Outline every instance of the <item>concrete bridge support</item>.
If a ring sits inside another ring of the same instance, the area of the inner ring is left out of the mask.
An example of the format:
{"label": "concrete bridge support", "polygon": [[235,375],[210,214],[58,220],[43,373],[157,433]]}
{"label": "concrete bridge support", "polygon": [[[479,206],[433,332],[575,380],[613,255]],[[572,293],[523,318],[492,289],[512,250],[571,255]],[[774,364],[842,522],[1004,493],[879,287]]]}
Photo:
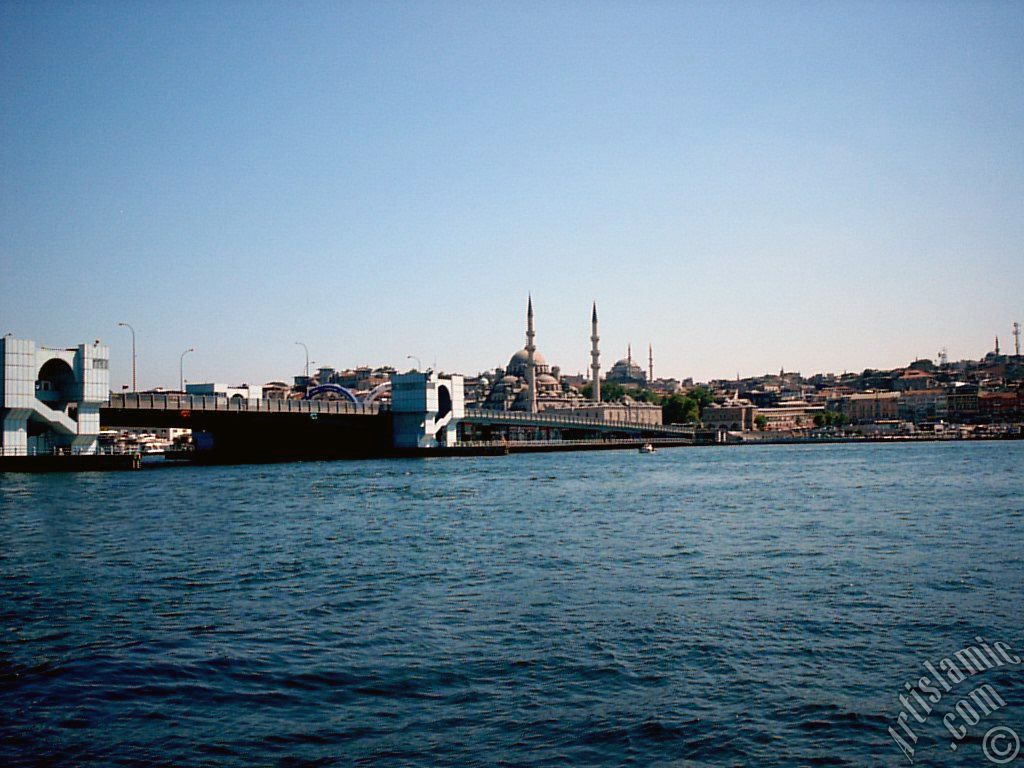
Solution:
{"label": "concrete bridge support", "polygon": [[457,424],[465,415],[463,380],[462,376],[441,377],[432,372],[411,372],[404,374],[397,374],[392,377],[392,417],[394,448],[399,449],[422,448],[435,448],[441,446],[453,446],[457,440]]}

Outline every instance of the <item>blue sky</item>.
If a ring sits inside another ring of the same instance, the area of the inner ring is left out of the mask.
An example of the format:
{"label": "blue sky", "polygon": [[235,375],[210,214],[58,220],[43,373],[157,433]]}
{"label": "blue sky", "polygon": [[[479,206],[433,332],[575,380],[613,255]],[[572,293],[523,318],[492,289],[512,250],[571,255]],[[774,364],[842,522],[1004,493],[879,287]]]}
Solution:
{"label": "blue sky", "polygon": [[522,344],[526,294],[533,291],[540,351],[569,373],[588,365],[590,301],[598,300],[605,363],[654,343],[656,374],[703,379],[776,370],[835,371],[899,365],[947,346],[952,359],[981,356],[1024,313],[1024,3],[676,3],[6,3],[0,10],[0,329],[55,346],[100,338],[112,345],[112,384],[129,381],[131,336],[115,323],[129,321],[138,331],[140,387],[177,384],[179,352],[192,345],[185,377],[231,383],[286,378],[302,371],[304,341],[314,361],[333,365],[408,364],[407,355],[469,374],[502,363]]}

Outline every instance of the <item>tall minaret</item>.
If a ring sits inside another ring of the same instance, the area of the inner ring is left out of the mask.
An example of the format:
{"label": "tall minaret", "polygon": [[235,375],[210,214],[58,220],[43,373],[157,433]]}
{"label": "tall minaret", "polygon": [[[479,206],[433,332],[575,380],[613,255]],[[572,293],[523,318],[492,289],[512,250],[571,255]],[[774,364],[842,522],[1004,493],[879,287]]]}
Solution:
{"label": "tall minaret", "polygon": [[648,384],[652,383],[654,379],[653,372],[653,355],[652,344],[649,343],[649,359],[648,380]]}
{"label": "tall minaret", "polygon": [[591,366],[592,372],[592,399],[599,403],[601,400],[599,349],[598,320],[595,301],[593,305],[592,318],[592,336],[591,334],[592,348],[591,352],[592,362]]}
{"label": "tall minaret", "polygon": [[532,296],[528,296],[527,328],[526,337],[526,350],[528,354],[526,375],[528,390],[527,396],[528,412],[534,415],[537,411],[536,396],[535,357],[536,347],[534,341],[535,334],[534,329],[534,320],[532,304]]}
{"label": "tall minaret", "polygon": [[998,336],[996,336],[995,339],[995,354],[998,356],[1000,353],[1000,349]]}

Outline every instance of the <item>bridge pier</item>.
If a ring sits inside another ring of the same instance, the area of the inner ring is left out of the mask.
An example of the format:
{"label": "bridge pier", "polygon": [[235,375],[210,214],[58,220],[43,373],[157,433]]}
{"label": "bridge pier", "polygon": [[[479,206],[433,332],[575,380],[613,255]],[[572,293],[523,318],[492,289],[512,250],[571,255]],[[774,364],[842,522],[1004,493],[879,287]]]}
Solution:
{"label": "bridge pier", "polygon": [[457,441],[457,424],[465,415],[463,376],[455,375],[443,378],[432,372],[411,372],[392,376],[392,423],[394,447],[401,450],[453,446]]}

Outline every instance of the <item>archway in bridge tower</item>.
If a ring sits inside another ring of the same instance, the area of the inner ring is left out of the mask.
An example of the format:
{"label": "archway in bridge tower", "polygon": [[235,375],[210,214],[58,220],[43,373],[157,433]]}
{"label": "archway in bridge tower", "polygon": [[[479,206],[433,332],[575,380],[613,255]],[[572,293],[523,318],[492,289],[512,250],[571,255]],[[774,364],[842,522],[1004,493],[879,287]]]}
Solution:
{"label": "archway in bridge tower", "polygon": [[344,400],[356,404],[359,402],[355,394],[346,388],[336,384],[324,384],[309,389],[303,399],[310,400]]}
{"label": "archway in bridge tower", "polygon": [[77,383],[73,370],[67,362],[58,358],[52,358],[42,365],[39,371],[35,387],[37,399],[54,409],[63,411],[69,403],[77,400]]}
{"label": "archway in bridge tower", "polygon": [[452,398],[449,388],[443,384],[438,385],[438,410],[436,420],[441,420],[451,413],[452,409]]}

